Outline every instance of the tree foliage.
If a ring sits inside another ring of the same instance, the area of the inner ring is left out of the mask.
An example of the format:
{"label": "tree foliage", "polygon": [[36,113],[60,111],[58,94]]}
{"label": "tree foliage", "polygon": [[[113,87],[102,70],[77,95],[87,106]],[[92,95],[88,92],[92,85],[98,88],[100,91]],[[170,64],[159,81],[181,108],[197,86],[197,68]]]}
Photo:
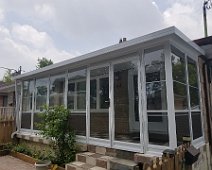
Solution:
{"label": "tree foliage", "polygon": [[44,57],[40,59],[39,57],[37,61],[38,61],[36,68],[37,67],[38,69],[41,68],[45,67],[54,63],[53,62],[51,59],[48,59]]}
{"label": "tree foliage", "polygon": [[3,78],[3,82],[8,83],[12,83],[13,82],[12,79],[12,75],[11,70],[7,70],[4,75]]}

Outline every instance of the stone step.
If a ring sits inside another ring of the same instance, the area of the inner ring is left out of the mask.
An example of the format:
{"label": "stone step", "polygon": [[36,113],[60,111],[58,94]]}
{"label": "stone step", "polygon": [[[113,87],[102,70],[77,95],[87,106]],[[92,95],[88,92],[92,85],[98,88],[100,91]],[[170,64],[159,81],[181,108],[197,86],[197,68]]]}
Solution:
{"label": "stone step", "polygon": [[77,161],[67,164],[66,165],[65,170],[105,170],[107,169],[96,166],[88,164],[83,162]]}
{"label": "stone step", "polygon": [[87,152],[82,152],[84,153],[80,153],[76,154],[76,161],[82,162],[87,164],[90,165],[95,166],[106,169],[117,170],[123,169],[124,170],[135,170],[139,169],[137,165],[134,161],[123,159],[118,158],[109,156],[102,155],[97,153]]}
{"label": "stone step", "polygon": [[112,159],[113,159],[113,157],[102,155],[97,153],[87,152],[82,152],[84,153],[80,153],[76,154],[76,161],[84,162],[85,163],[96,166],[107,169],[108,167],[109,169],[109,160]]}

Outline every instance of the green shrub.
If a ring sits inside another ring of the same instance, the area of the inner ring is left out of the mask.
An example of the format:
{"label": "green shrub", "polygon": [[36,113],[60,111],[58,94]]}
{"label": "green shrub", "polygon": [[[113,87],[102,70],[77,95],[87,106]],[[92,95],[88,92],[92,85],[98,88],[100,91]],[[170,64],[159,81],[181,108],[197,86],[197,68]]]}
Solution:
{"label": "green shrub", "polygon": [[14,146],[12,150],[16,152],[19,152],[27,155],[32,156],[32,150],[27,146],[23,144],[19,144],[15,146]]}
{"label": "green shrub", "polygon": [[41,135],[52,141],[51,146],[54,152],[55,156],[56,157],[53,157],[51,161],[56,164],[63,165],[72,161],[75,159],[76,148],[75,143],[75,135],[69,124],[69,119],[70,113],[68,109],[67,109],[63,106],[59,106],[49,107],[45,106],[44,110],[41,114],[40,112],[40,117],[42,118],[42,122],[38,123],[37,126],[39,128]]}

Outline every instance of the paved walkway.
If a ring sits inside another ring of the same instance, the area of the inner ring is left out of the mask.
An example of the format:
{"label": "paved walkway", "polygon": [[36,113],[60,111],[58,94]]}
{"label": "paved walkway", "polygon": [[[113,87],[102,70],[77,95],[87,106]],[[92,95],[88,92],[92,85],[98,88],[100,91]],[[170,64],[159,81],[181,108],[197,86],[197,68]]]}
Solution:
{"label": "paved walkway", "polygon": [[0,170],[35,170],[35,169],[34,165],[30,164],[19,159],[15,158],[11,156],[2,156],[4,157],[0,157]]}

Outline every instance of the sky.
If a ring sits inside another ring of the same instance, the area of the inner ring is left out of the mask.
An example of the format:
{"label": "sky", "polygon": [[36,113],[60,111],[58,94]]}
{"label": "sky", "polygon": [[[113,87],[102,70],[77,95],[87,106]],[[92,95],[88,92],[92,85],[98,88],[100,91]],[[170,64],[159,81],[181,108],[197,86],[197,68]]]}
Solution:
{"label": "sky", "polygon": [[[62,61],[112,45],[117,44],[121,37],[125,37],[129,40],[174,25],[192,40],[204,37],[203,26],[202,8],[204,0],[114,0],[0,0],[0,67],[5,67],[17,70],[21,65],[24,72],[35,70],[38,58],[46,57],[56,63]],[[212,36],[212,9],[207,10],[208,28],[208,34]],[[1,80],[6,70],[0,68],[0,78]]]}

